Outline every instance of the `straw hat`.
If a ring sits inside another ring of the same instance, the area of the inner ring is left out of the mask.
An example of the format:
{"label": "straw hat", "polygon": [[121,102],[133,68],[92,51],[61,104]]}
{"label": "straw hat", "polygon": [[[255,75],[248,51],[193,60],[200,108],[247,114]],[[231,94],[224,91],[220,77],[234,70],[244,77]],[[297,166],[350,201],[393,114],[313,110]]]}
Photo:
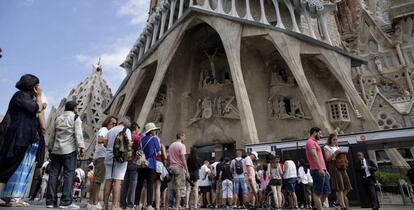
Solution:
{"label": "straw hat", "polygon": [[147,123],[145,126],[145,134],[146,134],[151,131],[156,130],[160,130],[160,129],[159,127],[155,127],[157,126],[153,123]]}

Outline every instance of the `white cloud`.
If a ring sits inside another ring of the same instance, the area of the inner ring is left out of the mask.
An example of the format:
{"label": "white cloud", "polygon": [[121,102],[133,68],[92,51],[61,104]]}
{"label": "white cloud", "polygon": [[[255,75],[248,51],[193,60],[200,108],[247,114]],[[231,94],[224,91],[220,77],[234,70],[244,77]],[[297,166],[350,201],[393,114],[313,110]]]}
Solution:
{"label": "white cloud", "polygon": [[91,66],[91,65],[97,62],[100,57],[101,59],[101,63],[103,68],[103,72],[104,78],[113,91],[115,92],[126,75],[126,73],[120,65],[125,59],[128,54],[130,49],[132,46],[132,41],[130,44],[126,44],[122,46],[119,46],[109,50],[111,52],[106,52],[100,53],[96,55],[88,55],[80,54],[74,55],[77,61],[84,64],[88,70]]}
{"label": "white cloud", "polygon": [[137,25],[145,23],[147,19],[148,15],[149,6],[150,0],[128,0],[127,2],[118,9],[117,14],[121,16],[132,16],[132,18],[129,23],[132,25]]}

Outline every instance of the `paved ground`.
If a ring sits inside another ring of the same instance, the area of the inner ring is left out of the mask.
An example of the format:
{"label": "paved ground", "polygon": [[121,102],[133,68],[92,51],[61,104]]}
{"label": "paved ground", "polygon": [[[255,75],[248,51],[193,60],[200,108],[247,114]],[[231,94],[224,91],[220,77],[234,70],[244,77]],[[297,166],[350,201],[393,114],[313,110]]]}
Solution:
{"label": "paved ground", "polygon": [[[410,210],[414,209],[414,206],[410,206],[392,205],[386,205],[379,208],[382,210]],[[30,209],[41,210],[51,210],[44,207],[46,206],[42,205],[38,205],[34,204],[33,205],[29,207],[19,208],[9,207],[11,208],[0,207],[0,209],[17,210],[26,210]],[[357,207],[351,207],[352,210],[367,210],[369,209],[364,209]],[[86,209],[86,205],[85,204],[81,204],[82,209]],[[330,208],[326,210],[335,210],[334,208]]]}

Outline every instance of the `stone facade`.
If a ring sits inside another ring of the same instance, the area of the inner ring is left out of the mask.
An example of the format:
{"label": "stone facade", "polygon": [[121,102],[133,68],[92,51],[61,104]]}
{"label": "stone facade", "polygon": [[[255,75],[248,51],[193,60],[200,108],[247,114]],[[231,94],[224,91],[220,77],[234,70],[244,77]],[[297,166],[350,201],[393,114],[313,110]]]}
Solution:
{"label": "stone facade", "polygon": [[200,147],[213,145],[218,153],[220,145],[232,145],[236,148],[242,148],[246,144],[307,137],[309,128],[316,126],[323,128],[325,133],[332,132],[354,132],[379,129],[379,127],[367,104],[363,101],[353,83],[351,67],[358,67],[365,61],[337,47],[342,45],[334,14],[336,3],[315,0],[303,1],[278,0],[268,1],[219,1],[162,0],[152,2],[151,13],[147,26],[137,40],[122,66],[127,70],[128,75],[117,92],[108,111],[112,113],[130,116],[141,125],[151,121],[162,127],[161,140],[166,144],[173,142],[177,130],[185,130],[187,134],[187,144]]}
{"label": "stone facade", "polygon": [[[338,12],[336,18],[343,45],[348,51],[356,54],[368,60],[368,64],[353,68],[352,75],[355,87],[377,122],[380,129],[392,129],[406,127],[410,127],[414,125],[414,112],[412,108],[414,101],[413,97],[414,93],[413,84],[414,54],[414,33],[413,29],[414,23],[414,2],[409,0],[397,0],[393,1],[383,0],[367,0],[363,1],[351,0],[343,0],[338,6]],[[397,151],[389,151],[385,151],[391,160],[398,165],[406,165],[393,155]]]}
{"label": "stone facade", "polygon": [[[58,115],[64,111],[65,103],[70,100],[75,100],[78,104],[78,114],[83,123],[82,125],[84,138],[87,149],[87,153],[86,158],[92,155],[93,149],[88,146],[93,142],[96,132],[100,129],[102,121],[107,117],[103,112],[104,110],[112,99],[112,95],[111,90],[102,76],[102,66],[99,61],[97,64],[93,64],[92,74],[76,86],[76,88],[72,89],[66,98],[62,99],[58,107],[52,107],[48,117],[47,128],[48,134],[54,127],[54,120]],[[50,141],[47,135],[46,142]]]}

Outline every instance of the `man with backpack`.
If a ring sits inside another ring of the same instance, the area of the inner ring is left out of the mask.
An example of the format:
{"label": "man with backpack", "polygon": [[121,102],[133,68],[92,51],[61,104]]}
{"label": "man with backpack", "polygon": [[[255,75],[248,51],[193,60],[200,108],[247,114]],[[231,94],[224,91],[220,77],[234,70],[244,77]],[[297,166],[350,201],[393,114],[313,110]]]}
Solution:
{"label": "man with backpack", "polygon": [[237,205],[237,201],[238,201],[240,206],[244,205],[243,204],[243,199],[246,200],[246,197],[248,193],[248,191],[245,177],[246,173],[244,165],[244,161],[242,157],[242,151],[238,150],[236,152],[236,158],[231,161],[230,168],[233,175],[233,185],[234,201],[234,205]]}
{"label": "man with backpack", "polygon": [[221,190],[222,188],[222,194],[217,195],[217,196],[222,198],[222,204],[223,206],[232,205],[233,192],[233,188],[232,175],[230,167],[230,160],[227,156],[226,158],[225,156],[224,161],[220,169],[219,176],[220,183],[222,184]]}
{"label": "man with backpack", "polygon": [[74,180],[77,157],[77,151],[79,148],[79,155],[83,158],[85,148],[84,143],[81,119],[77,116],[77,105],[75,101],[70,101],[65,104],[65,111],[55,119],[55,127],[51,133],[48,148],[50,156],[50,170],[47,190],[46,195],[46,208],[54,208],[57,204],[57,182],[60,170],[63,166],[63,174],[64,178],[62,196],[61,196],[59,208],[66,209],[77,209],[81,208],[73,203],[72,190],[73,192],[72,185]]}
{"label": "man with backpack", "polygon": [[129,117],[124,116],[119,119],[118,125],[114,127],[108,132],[107,137],[108,140],[104,163],[105,165],[105,175],[104,198],[104,204],[103,209],[109,209],[109,197],[112,191],[112,209],[120,209],[120,198],[121,184],[124,179],[127,168],[128,160],[132,159],[132,153],[131,149],[132,141],[131,132],[128,128],[132,125]]}

